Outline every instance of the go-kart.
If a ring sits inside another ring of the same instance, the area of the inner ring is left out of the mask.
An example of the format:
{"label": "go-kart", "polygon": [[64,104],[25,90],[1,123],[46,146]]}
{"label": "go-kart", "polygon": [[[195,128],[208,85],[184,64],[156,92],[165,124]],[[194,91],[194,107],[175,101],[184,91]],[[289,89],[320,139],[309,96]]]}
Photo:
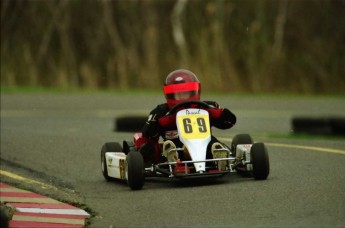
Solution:
{"label": "go-kart", "polygon": [[[220,177],[233,172],[237,172],[243,175],[253,177],[258,180],[262,180],[267,178],[269,174],[269,159],[267,150],[264,143],[254,143],[250,135],[246,134],[239,134],[233,137],[230,147],[223,143],[223,148],[217,149],[227,153],[228,157],[220,158],[206,159],[207,147],[211,140],[210,116],[208,110],[210,107],[207,103],[200,101],[187,101],[178,104],[172,108],[168,114],[176,114],[176,122],[178,134],[180,140],[184,146],[181,148],[172,148],[179,153],[187,151],[190,156],[186,159],[171,162],[165,161],[152,164],[145,161],[140,150],[142,146],[146,141],[141,133],[135,133],[133,137],[133,141],[123,141],[122,145],[117,142],[108,142],[103,145],[101,151],[101,160],[102,174],[106,180],[119,179],[126,180],[129,186],[133,190],[137,190],[142,188],[145,182],[145,178],[154,177],[176,178],[178,179],[211,177],[212,178]],[[226,166],[225,170],[218,167],[219,161],[226,161]],[[158,144],[162,151],[163,141]]]}

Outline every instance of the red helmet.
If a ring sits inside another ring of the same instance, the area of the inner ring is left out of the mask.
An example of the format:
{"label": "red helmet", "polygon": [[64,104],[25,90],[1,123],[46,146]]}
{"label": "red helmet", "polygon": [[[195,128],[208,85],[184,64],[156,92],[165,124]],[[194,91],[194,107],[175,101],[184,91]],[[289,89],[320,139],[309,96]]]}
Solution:
{"label": "red helmet", "polygon": [[170,73],[167,77],[164,86],[164,93],[170,109],[175,105],[181,102],[189,100],[200,100],[201,86],[198,79],[194,73],[190,71],[182,69],[180,69]]}

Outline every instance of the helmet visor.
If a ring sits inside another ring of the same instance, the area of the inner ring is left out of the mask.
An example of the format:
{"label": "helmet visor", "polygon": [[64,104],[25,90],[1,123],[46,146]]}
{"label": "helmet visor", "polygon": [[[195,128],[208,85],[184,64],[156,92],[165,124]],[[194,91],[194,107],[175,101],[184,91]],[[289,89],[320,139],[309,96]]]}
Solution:
{"label": "helmet visor", "polygon": [[198,91],[190,91],[188,92],[174,93],[166,94],[166,98],[168,99],[175,100],[186,100],[192,97],[193,97],[198,94]]}
{"label": "helmet visor", "polygon": [[189,82],[187,83],[176,84],[168,85],[164,86],[164,92],[167,99],[176,100],[185,100],[189,98],[193,97],[198,94],[199,94],[200,89],[200,85],[199,82]]}

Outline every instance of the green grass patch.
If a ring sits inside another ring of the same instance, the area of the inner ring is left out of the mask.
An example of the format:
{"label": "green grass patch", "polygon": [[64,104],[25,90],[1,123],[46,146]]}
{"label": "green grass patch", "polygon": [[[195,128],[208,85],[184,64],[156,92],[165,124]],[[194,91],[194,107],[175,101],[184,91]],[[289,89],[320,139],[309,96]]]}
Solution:
{"label": "green grass patch", "polygon": [[155,94],[159,95],[163,92],[159,90],[147,89],[141,89],[137,88],[131,89],[125,89],[109,88],[105,89],[93,88],[88,88],[66,87],[42,87],[20,86],[1,86],[1,93],[5,94],[18,93],[30,94],[37,93],[78,93],[82,94],[85,93],[112,93],[128,95],[135,94],[139,94],[143,93],[148,94]]}
{"label": "green grass patch", "polygon": [[[91,88],[69,87],[52,87],[30,86],[1,86],[0,88],[1,94],[29,94],[42,93],[63,94],[67,93],[82,94],[101,94],[134,95],[143,94],[147,95],[151,95],[164,96],[162,88],[152,89],[154,88],[128,88],[124,89],[118,88]],[[221,91],[209,91],[203,90],[201,94],[202,97],[213,96],[217,96],[221,97],[223,96],[240,97],[259,97],[264,99],[267,98],[283,98],[294,99],[303,97],[304,98],[312,98],[341,99],[345,99],[345,94],[309,94],[287,93],[232,93]]]}

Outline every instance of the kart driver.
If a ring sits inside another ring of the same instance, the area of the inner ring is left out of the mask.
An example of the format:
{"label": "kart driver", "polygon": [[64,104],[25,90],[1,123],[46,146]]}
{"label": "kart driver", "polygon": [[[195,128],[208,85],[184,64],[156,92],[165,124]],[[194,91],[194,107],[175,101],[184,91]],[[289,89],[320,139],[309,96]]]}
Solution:
{"label": "kart driver", "polygon": [[[167,115],[170,110],[178,103],[190,100],[200,100],[201,85],[197,77],[193,72],[183,69],[172,71],[167,77],[163,89],[167,103],[161,104],[151,111],[147,121],[143,127],[142,134],[148,141],[142,146],[141,151],[145,161],[150,161],[161,162],[162,156],[160,156],[158,141],[161,136],[164,140],[163,147],[163,151],[162,155],[170,162],[175,162],[180,160],[189,159],[189,155],[186,149],[182,152],[177,152],[171,149],[178,147],[180,148],[183,146],[178,137],[176,122],[176,114]],[[206,110],[209,112],[210,122],[211,126],[221,129],[230,129],[236,122],[236,117],[229,109],[221,108],[215,101],[203,101],[211,107]],[[214,149],[220,149],[224,147],[216,138],[212,136],[211,141],[208,146],[207,151],[207,159],[228,157],[228,153],[223,151],[218,151]],[[224,171],[226,168],[227,161],[221,161],[218,166],[219,170]]]}

